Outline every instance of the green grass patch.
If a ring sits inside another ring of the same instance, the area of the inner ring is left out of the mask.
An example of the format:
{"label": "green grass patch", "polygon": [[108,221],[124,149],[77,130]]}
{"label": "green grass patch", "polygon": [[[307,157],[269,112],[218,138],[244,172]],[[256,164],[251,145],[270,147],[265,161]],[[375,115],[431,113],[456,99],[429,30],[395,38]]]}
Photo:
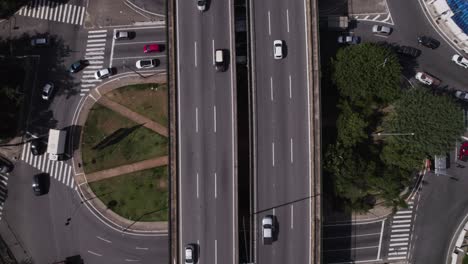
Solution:
{"label": "green grass patch", "polygon": [[124,128],[129,128],[139,125],[132,121],[96,103],[91,110],[85,125],[82,144],[82,149],[83,165],[85,173],[88,173],[111,168],[148,159],[167,155],[168,151],[168,139],[142,126],[137,128],[127,135],[103,148],[98,150],[93,148],[103,141],[107,137],[119,129]]}
{"label": "green grass patch", "polygon": [[167,166],[165,166],[123,175],[91,183],[90,185],[95,194],[112,210],[116,213],[128,219],[138,221],[168,221],[168,171]]}
{"label": "green grass patch", "polygon": [[160,124],[167,127],[168,121],[168,93],[166,84],[139,84],[126,86],[115,90],[105,95],[112,100]]}

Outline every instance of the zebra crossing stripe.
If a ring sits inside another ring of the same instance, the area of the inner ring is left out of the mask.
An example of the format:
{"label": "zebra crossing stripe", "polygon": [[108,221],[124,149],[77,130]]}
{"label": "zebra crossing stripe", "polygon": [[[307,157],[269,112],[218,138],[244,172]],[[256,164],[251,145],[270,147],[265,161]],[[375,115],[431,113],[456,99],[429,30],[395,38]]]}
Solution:
{"label": "zebra crossing stripe", "polygon": [[105,38],[107,34],[94,34],[92,35],[88,35],[88,38],[100,38],[104,37]]}
{"label": "zebra crossing stripe", "polygon": [[74,187],[72,186],[73,180],[71,169],[72,169],[71,166],[68,166],[68,173],[67,174],[69,175],[70,181],[70,185],[69,183],[70,187]]}
{"label": "zebra crossing stripe", "polygon": [[409,237],[409,234],[393,234],[392,233],[391,238],[398,237]]}
{"label": "zebra crossing stripe", "polygon": [[46,2],[45,18],[48,19],[50,7],[50,2],[47,0],[46,0],[47,4]]}
{"label": "zebra crossing stripe", "polygon": [[46,163],[46,161],[42,156],[41,158],[41,163],[40,170],[43,171],[44,171]]}
{"label": "zebra crossing stripe", "polygon": [[409,243],[394,243],[389,245],[391,246],[389,247],[400,246],[404,246],[408,244]]}
{"label": "zebra crossing stripe", "polygon": [[393,219],[392,224],[401,223],[408,223],[412,221],[409,219],[407,220],[394,220]]}
{"label": "zebra crossing stripe", "polygon": [[106,42],[106,39],[89,39],[88,38],[87,43],[93,43],[102,42]]}
{"label": "zebra crossing stripe", "polygon": [[410,224],[402,224],[400,225],[392,225],[392,228],[397,228],[406,227],[410,227]]}
{"label": "zebra crossing stripe", "polygon": [[91,34],[98,33],[105,33],[108,31],[106,30],[91,30],[93,31],[88,31],[88,33],[93,33]]}
{"label": "zebra crossing stripe", "polygon": [[57,178],[58,182],[59,180],[60,182],[63,177],[63,172],[62,174],[63,167],[63,163],[61,162],[59,162],[59,166],[57,166],[58,169]]}
{"label": "zebra crossing stripe", "polygon": [[21,155],[21,160],[24,160],[25,159],[26,145],[28,144],[23,144],[23,147]]}
{"label": "zebra crossing stripe", "polygon": [[47,164],[46,169],[45,171],[49,171],[50,169],[51,162],[48,158],[47,160]]}
{"label": "zebra crossing stripe", "polygon": [[408,214],[413,212],[410,210],[403,210],[405,211],[400,211],[396,212],[397,215],[402,214]]}
{"label": "zebra crossing stripe", "polygon": [[409,218],[413,217],[410,215],[401,215],[399,216],[394,216],[394,219]]}
{"label": "zebra crossing stripe", "polygon": [[54,19],[52,20],[57,21],[57,17],[60,9],[58,5],[58,3],[54,3]]}
{"label": "zebra crossing stripe", "polygon": [[100,47],[105,46],[105,43],[97,43],[93,44],[87,44],[87,47]]}
{"label": "zebra crossing stripe", "polygon": [[407,241],[410,239],[407,237],[405,238],[399,238],[391,239],[390,242],[396,242],[403,241]]}
{"label": "zebra crossing stripe", "polygon": [[411,230],[409,229],[394,229],[390,231],[393,233],[397,233],[408,232]]}
{"label": "zebra crossing stripe", "polygon": [[77,8],[77,14],[74,22],[72,23],[78,25],[79,23],[80,18],[84,8],[79,6]]}
{"label": "zebra crossing stripe", "polygon": [[406,255],[408,253],[405,251],[401,252],[397,252],[389,253],[390,256]]}
{"label": "zebra crossing stripe", "polygon": [[87,52],[102,51],[103,54],[104,52],[105,47],[104,49],[104,47],[101,47],[97,48],[87,48],[86,51]]}
{"label": "zebra crossing stripe", "polygon": [[61,5],[59,5],[59,9],[57,19],[57,21],[61,21],[61,18],[63,13],[62,11],[67,8],[65,7],[67,6]]}

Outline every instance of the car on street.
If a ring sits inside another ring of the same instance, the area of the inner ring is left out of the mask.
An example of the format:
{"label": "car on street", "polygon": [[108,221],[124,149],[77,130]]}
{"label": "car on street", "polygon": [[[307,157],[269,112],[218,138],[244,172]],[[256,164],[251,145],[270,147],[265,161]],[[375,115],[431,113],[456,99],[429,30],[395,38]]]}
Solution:
{"label": "car on street", "polygon": [[86,62],[83,60],[79,60],[77,61],[76,61],[70,65],[69,70],[70,73],[76,73],[83,69],[83,68],[87,66]]}
{"label": "car on street", "polygon": [[3,157],[1,158],[0,159],[0,173],[7,174],[13,170],[13,165],[9,162],[7,162]]}
{"label": "car on street", "polygon": [[372,28],[372,32],[375,34],[390,35],[393,29],[387,26],[379,25],[374,25]]}
{"label": "car on street", "polygon": [[35,195],[38,196],[48,193],[48,186],[49,178],[49,174],[45,173],[41,173],[33,176],[32,184],[32,188]]}
{"label": "car on street", "polygon": [[127,31],[115,31],[114,38],[116,40],[123,40],[130,39],[131,37],[131,32]]}
{"label": "car on street", "polygon": [[38,46],[44,46],[48,45],[48,41],[49,42],[47,38],[43,37],[38,37],[40,38],[33,38],[31,41],[31,46],[35,47]]}
{"label": "car on street", "polygon": [[274,52],[274,59],[280,60],[278,59],[283,59],[283,41],[281,40],[274,40],[273,44]]}
{"label": "car on street", "polygon": [[463,161],[467,159],[468,157],[468,141],[463,141],[461,145],[459,151],[458,159]]}
{"label": "car on street", "polygon": [[455,94],[455,96],[459,99],[466,101],[468,101],[468,93],[463,91],[456,91]]}
{"label": "car on street", "polygon": [[202,12],[206,10],[206,0],[196,0],[197,5],[197,9]]}
{"label": "car on street", "polygon": [[431,37],[427,36],[419,36],[418,38],[418,42],[419,44],[429,48],[434,49],[438,48],[440,46],[440,42],[437,40]]}
{"label": "car on street", "polygon": [[42,99],[44,100],[48,100],[50,99],[54,89],[54,84],[52,82],[48,82],[43,86],[42,93]]}
{"label": "car on street", "polygon": [[225,50],[221,49],[217,49],[215,50],[214,59],[214,64],[216,71],[220,71],[221,72],[226,71],[227,67],[227,61],[226,54]]}
{"label": "car on street", "polygon": [[417,49],[413,47],[407,46],[399,46],[396,51],[399,54],[409,57],[415,58],[420,56],[421,54],[421,50]]}
{"label": "car on street", "polygon": [[144,53],[159,52],[163,51],[162,50],[162,46],[159,44],[147,44],[149,45],[145,45],[143,51],[144,49]]}
{"label": "car on street", "polygon": [[272,215],[267,215],[262,218],[262,233],[263,243],[265,244],[269,244],[273,241],[275,230],[274,216]]}
{"label": "car on street", "polygon": [[465,58],[457,54],[456,54],[452,56],[452,61],[456,63],[458,65],[466,69],[467,67],[468,69],[468,59]]}
{"label": "car on street", "polygon": [[35,156],[40,155],[44,153],[46,144],[40,139],[38,138],[33,140],[32,139],[30,146],[30,150],[32,154],[33,155]]}
{"label": "car on street", "polygon": [[347,34],[343,34],[345,35],[342,35],[337,38],[337,42],[340,44],[351,44],[349,45],[355,44],[359,44],[361,42],[361,38],[359,36],[355,36]]}
{"label": "car on street", "polygon": [[143,60],[138,60],[136,63],[136,68],[140,69],[145,68],[153,68],[157,66],[157,59],[141,59]]}
{"label": "car on street", "polygon": [[110,77],[113,73],[112,74],[112,69],[110,68],[105,68],[100,70],[96,72],[95,73],[95,78],[98,79],[102,79]]}
{"label": "car on street", "polygon": [[415,76],[416,79],[422,83],[426,85],[433,86],[437,86],[439,85],[441,81],[434,77],[424,72],[417,72]]}
{"label": "car on street", "polygon": [[187,264],[196,263],[197,261],[197,252],[196,248],[197,248],[195,244],[187,244],[185,247],[184,251],[184,255],[185,263]]}

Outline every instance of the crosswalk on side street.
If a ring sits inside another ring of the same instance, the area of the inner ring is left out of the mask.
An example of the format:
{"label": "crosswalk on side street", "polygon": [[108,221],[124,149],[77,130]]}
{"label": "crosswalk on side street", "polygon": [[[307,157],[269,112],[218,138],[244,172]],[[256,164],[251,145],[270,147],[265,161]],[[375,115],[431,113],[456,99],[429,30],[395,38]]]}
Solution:
{"label": "crosswalk on side street", "polygon": [[414,201],[413,197],[408,203],[408,208],[404,208],[399,210],[392,218],[391,224],[389,248],[388,253],[388,260],[402,260],[407,259],[411,235],[414,207],[413,209]]}
{"label": "crosswalk on side street", "polygon": [[40,19],[58,22],[78,25],[82,25],[85,15],[86,11],[86,7],[77,5],[60,3],[59,1],[39,0],[34,0],[27,5],[21,8],[17,13],[18,15]]}

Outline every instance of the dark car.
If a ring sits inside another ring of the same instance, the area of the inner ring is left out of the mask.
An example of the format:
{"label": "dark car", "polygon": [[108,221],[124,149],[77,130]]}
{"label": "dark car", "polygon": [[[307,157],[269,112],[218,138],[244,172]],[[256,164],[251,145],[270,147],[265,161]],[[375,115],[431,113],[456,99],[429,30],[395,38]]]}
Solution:
{"label": "dark car", "polygon": [[340,44],[348,44],[352,45],[359,44],[361,42],[361,38],[359,36],[355,36],[347,34],[343,34],[345,35],[342,35],[337,38],[337,42]]}
{"label": "dark car", "polygon": [[418,42],[419,44],[429,48],[434,49],[438,48],[440,46],[440,42],[437,40],[431,37],[425,36],[422,36],[418,37]]}
{"label": "dark car", "polygon": [[69,72],[74,73],[76,73],[83,69],[87,64],[82,60],[81,60],[74,62],[69,68]]}
{"label": "dark car", "polygon": [[0,173],[2,173],[6,174],[12,171],[13,169],[13,165],[2,158],[0,158]]}
{"label": "dark car", "polygon": [[35,195],[38,196],[48,193],[48,188],[49,174],[45,173],[41,173],[33,176],[32,188]]}
{"label": "dark car", "polygon": [[420,56],[421,52],[420,50],[409,46],[399,46],[397,50],[397,54],[398,53],[402,55],[415,58],[419,56]]}
{"label": "dark car", "polygon": [[38,139],[34,139],[31,143],[30,148],[31,153],[36,156],[37,155],[42,155],[45,149],[45,144],[42,140]]}
{"label": "dark car", "polygon": [[198,258],[197,251],[197,245],[192,243],[193,244],[188,244],[185,246],[184,253],[184,259],[186,264],[197,263]]}

